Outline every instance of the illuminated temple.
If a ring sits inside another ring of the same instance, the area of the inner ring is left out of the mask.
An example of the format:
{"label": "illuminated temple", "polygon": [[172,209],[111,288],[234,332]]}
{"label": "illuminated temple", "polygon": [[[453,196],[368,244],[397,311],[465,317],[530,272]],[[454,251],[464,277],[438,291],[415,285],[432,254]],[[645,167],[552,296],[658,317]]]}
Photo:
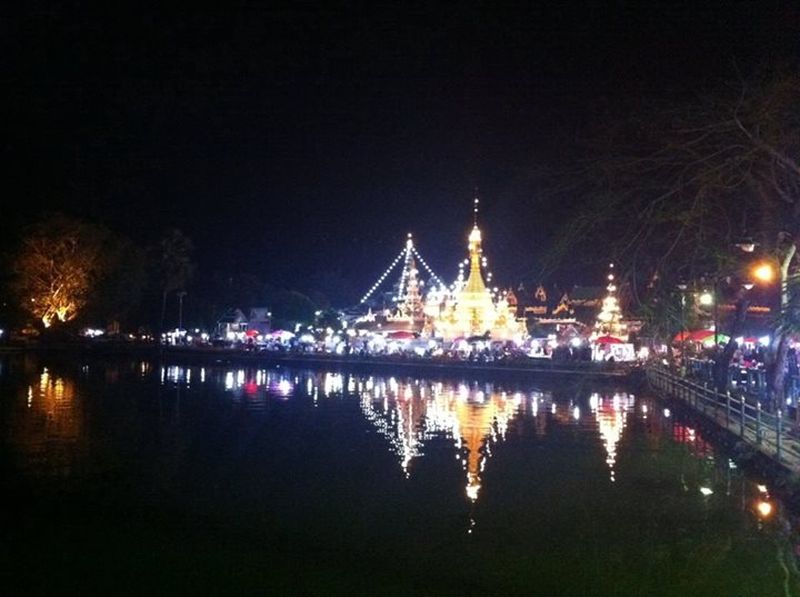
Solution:
{"label": "illuminated temple", "polygon": [[516,300],[511,293],[495,297],[486,285],[481,271],[482,259],[482,235],[477,223],[477,209],[478,201],[476,197],[474,207],[475,221],[468,238],[469,264],[469,274],[466,282],[457,285],[452,293],[445,297],[429,296],[424,312],[430,317],[434,336],[448,340],[486,335],[493,340],[504,340],[521,339],[526,332],[525,321],[516,317]]}

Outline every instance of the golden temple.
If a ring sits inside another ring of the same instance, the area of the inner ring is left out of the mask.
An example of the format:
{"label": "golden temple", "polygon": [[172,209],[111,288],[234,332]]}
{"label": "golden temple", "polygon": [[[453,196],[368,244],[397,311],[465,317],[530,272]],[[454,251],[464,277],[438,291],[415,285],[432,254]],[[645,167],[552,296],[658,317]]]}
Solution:
{"label": "golden temple", "polygon": [[450,296],[441,301],[434,299],[427,302],[425,312],[431,319],[433,334],[447,340],[484,335],[493,340],[521,340],[526,333],[525,320],[516,318],[516,307],[506,294],[496,297],[486,285],[481,270],[483,252],[481,231],[477,223],[478,198],[474,199],[475,222],[468,238],[469,264],[469,274],[465,283],[456,287]]}

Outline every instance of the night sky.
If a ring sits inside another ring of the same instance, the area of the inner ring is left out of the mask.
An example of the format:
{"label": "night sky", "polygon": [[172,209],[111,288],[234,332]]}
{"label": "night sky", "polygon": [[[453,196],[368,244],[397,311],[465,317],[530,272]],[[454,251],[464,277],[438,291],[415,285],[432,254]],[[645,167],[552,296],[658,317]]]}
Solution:
{"label": "night sky", "polygon": [[534,283],[539,259],[556,227],[579,204],[550,206],[537,193],[535,175],[541,168],[574,161],[580,141],[597,122],[645,97],[682,98],[734,73],[797,52],[800,19],[795,1],[664,2],[518,3],[505,10],[494,3],[459,3],[443,10],[423,4],[323,8],[304,3],[279,8],[277,3],[221,3],[215,12],[201,12],[190,4],[176,10],[110,3],[104,14],[76,2],[32,2],[13,13],[3,8],[3,119],[4,215],[0,230],[6,247],[18,226],[50,208],[101,221],[144,244],[176,225],[195,241],[201,271],[247,271],[283,287],[326,291],[335,303],[357,300],[400,250],[408,231],[414,233],[420,250],[441,277],[452,280],[465,253],[474,189],[479,188],[486,252],[498,283]]}

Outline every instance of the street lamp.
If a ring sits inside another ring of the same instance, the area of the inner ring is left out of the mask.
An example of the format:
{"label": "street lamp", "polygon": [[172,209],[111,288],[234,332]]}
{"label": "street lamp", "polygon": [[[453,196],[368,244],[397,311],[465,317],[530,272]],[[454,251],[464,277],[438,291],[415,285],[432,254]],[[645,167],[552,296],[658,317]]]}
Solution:
{"label": "street lamp", "polygon": [[680,299],[681,313],[681,362],[682,366],[685,365],[686,359],[685,353],[686,341],[686,323],[685,312],[686,296],[685,292],[687,289],[687,284],[684,282],[680,282],[677,286],[681,293]]}
{"label": "street lamp", "polygon": [[760,281],[767,283],[772,282],[775,276],[774,270],[771,264],[767,263],[762,263],[755,266],[752,271],[753,276]]}

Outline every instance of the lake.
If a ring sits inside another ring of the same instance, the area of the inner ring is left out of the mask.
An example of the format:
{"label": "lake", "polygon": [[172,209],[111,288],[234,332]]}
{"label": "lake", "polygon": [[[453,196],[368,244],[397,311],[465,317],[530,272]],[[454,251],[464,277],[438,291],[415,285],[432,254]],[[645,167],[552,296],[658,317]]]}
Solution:
{"label": "lake", "polygon": [[748,475],[685,416],[648,394],[635,395],[608,382],[564,380],[474,380],[466,378],[390,376],[284,367],[182,366],[145,359],[8,355],[0,357],[0,459],[3,499],[2,584],[24,593],[192,594],[561,595],[781,595],[800,593],[795,557],[800,544],[797,521],[763,480]]}

